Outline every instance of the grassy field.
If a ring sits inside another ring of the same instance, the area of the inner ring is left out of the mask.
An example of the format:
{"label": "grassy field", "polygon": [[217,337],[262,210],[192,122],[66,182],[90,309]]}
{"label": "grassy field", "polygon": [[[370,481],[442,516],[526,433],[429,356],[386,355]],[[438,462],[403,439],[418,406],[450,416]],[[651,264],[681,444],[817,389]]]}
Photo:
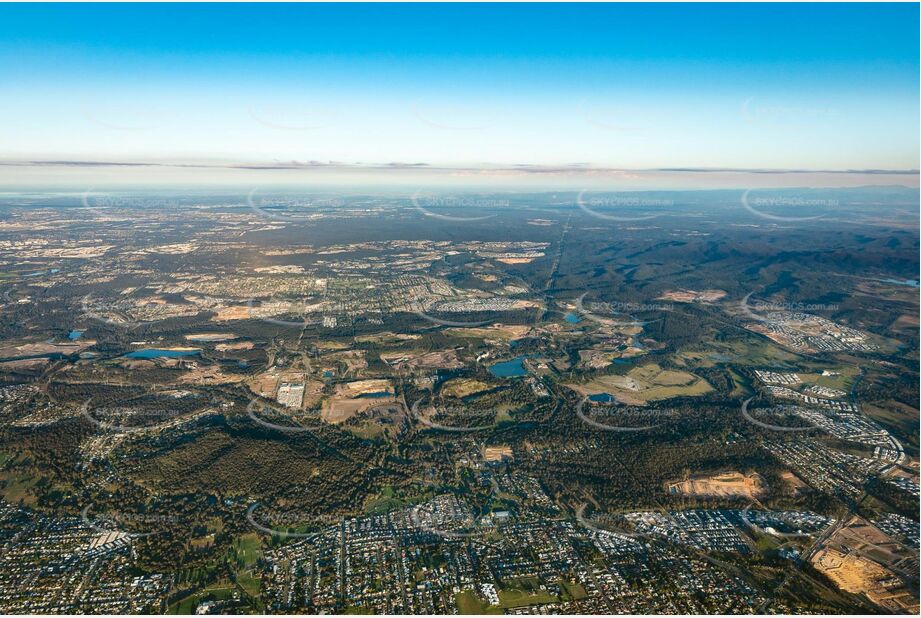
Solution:
{"label": "grassy field", "polygon": [[588,594],[584,587],[579,583],[563,580],[561,582],[561,586],[567,595],[574,600],[580,600],[587,597]]}
{"label": "grassy field", "polygon": [[759,551],[763,553],[776,549],[780,544],[778,540],[770,535],[766,534],[760,534],[756,541],[756,546]]}
{"label": "grassy field", "polygon": [[27,471],[14,469],[0,473],[0,495],[6,501],[15,504],[21,503],[28,506],[34,506],[37,500],[30,490],[36,486],[39,480],[38,478],[31,476]]}
{"label": "grassy field", "polygon": [[864,403],[863,408],[865,413],[884,425],[899,432],[909,445],[918,448],[919,444],[918,435],[918,428],[919,416],[918,411],[894,400],[874,405]]}
{"label": "grassy field", "polygon": [[731,397],[738,397],[749,396],[753,393],[749,387],[745,383],[744,379],[737,373],[730,369],[728,370],[733,382],[733,388],[730,394]]}
{"label": "grassy field", "polygon": [[[803,382],[810,384],[815,384],[829,388],[834,388],[848,393],[855,379],[860,373],[859,368],[855,366],[843,366],[837,367],[817,366],[815,373],[803,372],[798,373]],[[821,372],[824,368],[840,374],[837,376],[823,376]]]}
{"label": "grassy field", "polygon": [[542,590],[531,591],[516,589],[500,589],[498,592],[501,608],[510,608],[557,602],[558,598],[546,591]]}
{"label": "grassy field", "polygon": [[712,355],[711,351],[686,348],[678,351],[675,356],[675,363],[682,366],[701,367],[709,368],[717,364]]}
{"label": "grassy field", "polygon": [[462,398],[477,393],[492,389],[494,386],[475,379],[457,378],[444,383],[441,388],[441,395],[449,397]]}
{"label": "grassy field", "polygon": [[167,614],[184,615],[189,615],[194,614],[195,609],[200,602],[207,600],[223,601],[231,599],[236,588],[233,583],[224,581],[216,583],[170,606],[167,610]]}
{"label": "grassy field", "polygon": [[261,579],[253,574],[250,570],[246,572],[237,574],[237,582],[252,598],[257,598],[261,589]]}
{"label": "grassy field", "polygon": [[767,340],[755,337],[722,341],[713,339],[706,342],[703,347],[694,347],[679,351],[679,357],[692,365],[705,366],[713,366],[720,359],[736,364],[759,367],[776,366],[794,363],[798,360],[797,356],[784,350],[778,345]]}
{"label": "grassy field", "polygon": [[386,429],[378,422],[373,420],[371,421],[362,423],[358,425],[347,425],[346,428],[349,432],[358,437],[367,440],[373,440],[380,439],[386,436]]}
{"label": "grassy field", "polygon": [[262,555],[261,544],[261,537],[255,533],[249,533],[241,536],[236,539],[233,545],[238,559],[238,563],[244,568],[249,568],[253,566]]}
{"label": "grassy field", "polygon": [[502,404],[496,407],[496,414],[494,422],[497,425],[504,423],[510,423],[514,421],[511,413],[524,407],[513,404]]}
{"label": "grassy field", "polygon": [[370,514],[382,513],[396,509],[404,505],[403,501],[395,497],[395,493],[392,486],[388,485],[383,487],[379,495],[369,501],[365,506],[365,513]]}
{"label": "grassy field", "polygon": [[423,502],[432,497],[430,494],[419,494],[405,495],[401,497],[397,497],[392,486],[386,485],[377,496],[369,500],[366,504],[364,509],[367,514],[374,514],[387,512],[399,508]]}
{"label": "grassy field", "polygon": [[480,599],[473,591],[468,590],[460,592],[455,595],[455,601],[457,605],[459,614],[466,615],[491,614],[502,614],[502,610],[497,607],[488,605],[485,601]]}
{"label": "grassy field", "polygon": [[654,363],[632,368],[627,375],[610,375],[600,376],[584,384],[570,384],[571,387],[586,395],[591,394],[608,393],[625,404],[641,405],[647,402],[682,396],[695,396],[704,394],[714,390],[705,380],[693,374],[682,371],[666,370]]}

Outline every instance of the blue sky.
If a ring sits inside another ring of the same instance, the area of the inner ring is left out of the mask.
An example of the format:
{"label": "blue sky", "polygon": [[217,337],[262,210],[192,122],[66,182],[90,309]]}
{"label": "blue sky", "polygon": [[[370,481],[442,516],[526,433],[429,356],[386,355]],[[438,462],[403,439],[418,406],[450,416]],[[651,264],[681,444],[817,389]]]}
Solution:
{"label": "blue sky", "polygon": [[640,169],[677,167],[835,169],[917,169],[919,154],[919,44],[917,4],[867,4],[417,5],[213,5],[5,5],[0,5],[0,159],[253,162],[314,161],[371,164],[395,162],[492,169],[520,164]]}

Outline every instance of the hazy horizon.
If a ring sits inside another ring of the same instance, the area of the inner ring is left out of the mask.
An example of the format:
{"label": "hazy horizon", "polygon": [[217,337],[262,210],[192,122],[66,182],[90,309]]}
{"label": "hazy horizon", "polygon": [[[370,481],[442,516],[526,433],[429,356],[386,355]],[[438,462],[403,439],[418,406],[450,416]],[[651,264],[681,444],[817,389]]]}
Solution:
{"label": "hazy horizon", "polygon": [[755,178],[770,186],[849,186],[880,183],[918,186],[918,5],[838,5],[833,12],[817,5],[465,5],[239,5],[176,5],[171,15],[146,5],[5,5],[0,11],[0,65],[4,71],[0,181],[4,186],[177,185],[307,182],[399,185],[472,183],[483,187],[655,187],[748,187]]}
{"label": "hazy horizon", "polygon": [[569,167],[536,167],[432,168],[425,166],[348,166],[317,164],[146,164],[83,164],[75,162],[36,163],[28,162],[0,162],[0,186],[9,191],[46,190],[80,192],[89,191],[146,190],[190,188],[213,189],[241,187],[287,189],[336,189],[409,191],[437,187],[447,190],[540,192],[589,189],[603,191],[690,190],[772,188],[845,188],[875,186],[919,188],[918,170],[867,170],[849,171],[697,169],[691,170],[624,170]]}

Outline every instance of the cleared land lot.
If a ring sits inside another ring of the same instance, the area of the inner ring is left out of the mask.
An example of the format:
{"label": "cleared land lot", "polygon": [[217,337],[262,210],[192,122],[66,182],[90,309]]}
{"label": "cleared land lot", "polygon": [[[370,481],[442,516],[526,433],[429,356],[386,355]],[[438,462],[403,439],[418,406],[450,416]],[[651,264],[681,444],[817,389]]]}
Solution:
{"label": "cleared land lot", "polygon": [[339,384],[336,388],[336,394],[323,402],[321,417],[324,421],[334,424],[342,423],[357,414],[379,405],[396,402],[390,381],[382,379],[371,379]]}
{"label": "cleared land lot", "polygon": [[459,360],[455,349],[448,349],[431,352],[424,352],[416,350],[388,352],[380,354],[380,358],[389,365],[398,370],[407,369],[414,370],[420,368],[431,368],[454,369],[465,367],[463,363]]}
{"label": "cleared land lot", "polygon": [[513,451],[511,446],[505,445],[498,445],[484,448],[484,459],[488,462],[497,462],[513,458]]}
{"label": "cleared land lot", "polygon": [[498,339],[502,340],[519,339],[527,335],[531,328],[530,326],[522,325],[507,325],[495,324],[487,327],[467,328],[451,328],[444,330],[447,335],[458,337],[469,337],[483,339]]}
{"label": "cleared land lot", "polygon": [[758,474],[745,475],[736,471],[732,471],[713,475],[693,475],[685,480],[668,484],[668,493],[694,496],[755,498],[763,493],[765,488],[762,480]]}
{"label": "cleared land lot", "polygon": [[919,609],[919,598],[917,589],[912,586],[907,586],[902,582],[916,576],[917,554],[914,549],[906,547],[860,517],[854,516],[822,543],[810,559],[813,566],[845,591],[863,595],[879,606],[893,613],[918,615]]}

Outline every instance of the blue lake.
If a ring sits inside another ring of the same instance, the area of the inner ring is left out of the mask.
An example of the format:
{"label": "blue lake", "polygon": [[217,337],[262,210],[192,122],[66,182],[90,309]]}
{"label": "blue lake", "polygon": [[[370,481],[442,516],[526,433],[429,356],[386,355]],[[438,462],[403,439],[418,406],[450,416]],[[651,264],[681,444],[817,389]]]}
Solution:
{"label": "blue lake", "polygon": [[392,395],[392,393],[388,391],[381,391],[377,392],[364,393],[357,398],[383,398],[388,397]]}
{"label": "blue lake", "polygon": [[567,313],[564,317],[565,321],[572,324],[576,324],[581,322],[581,318],[577,314],[573,313]]}
{"label": "blue lake", "polygon": [[60,270],[55,268],[56,269],[52,269],[45,271],[39,271],[25,274],[24,277],[35,277],[40,276],[46,274],[56,274]]}
{"label": "blue lake", "polygon": [[523,362],[528,356],[522,355],[508,361],[500,362],[488,367],[489,371],[495,376],[500,377],[519,377],[527,375],[527,371],[524,367]]}
{"label": "blue lake", "polygon": [[600,393],[598,394],[589,395],[588,398],[590,401],[598,403],[609,403],[614,400],[613,396],[607,393]]}
{"label": "blue lake", "polygon": [[82,336],[85,331],[77,330],[73,330],[68,334],[68,338],[72,341],[74,341],[78,339]]}
{"label": "blue lake", "polygon": [[910,280],[888,279],[884,279],[881,281],[888,283],[918,288],[919,286],[919,280]]}
{"label": "blue lake", "polygon": [[129,358],[149,359],[160,358],[175,358],[198,355],[201,350],[175,350],[153,349],[144,349],[131,352],[125,356]]}

